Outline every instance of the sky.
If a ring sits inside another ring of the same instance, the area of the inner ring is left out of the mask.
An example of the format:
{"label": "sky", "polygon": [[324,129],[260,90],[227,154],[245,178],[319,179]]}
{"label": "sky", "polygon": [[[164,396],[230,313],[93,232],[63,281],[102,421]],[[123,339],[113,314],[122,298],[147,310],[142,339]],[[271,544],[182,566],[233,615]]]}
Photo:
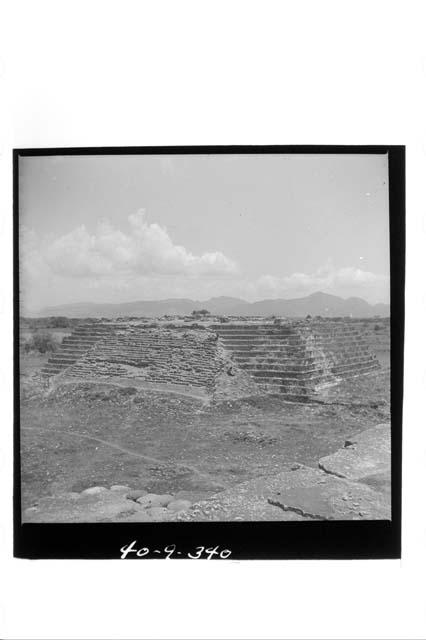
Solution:
{"label": "sky", "polygon": [[180,297],[206,300],[213,296],[235,296],[251,301],[269,298],[295,298],[321,291],[344,297],[359,296],[371,303],[389,302],[388,155],[262,155],[242,155],[71,156],[25,157],[19,159],[19,199],[21,304],[26,311],[36,311],[45,306],[76,302],[120,302]]}

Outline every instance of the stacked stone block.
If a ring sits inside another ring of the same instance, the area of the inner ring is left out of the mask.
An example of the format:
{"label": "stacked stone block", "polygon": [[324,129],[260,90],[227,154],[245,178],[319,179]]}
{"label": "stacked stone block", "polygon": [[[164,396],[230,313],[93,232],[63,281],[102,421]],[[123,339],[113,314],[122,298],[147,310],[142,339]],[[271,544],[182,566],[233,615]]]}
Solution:
{"label": "stacked stone block", "polygon": [[152,329],[134,326],[129,326],[125,329],[104,335],[86,354],[67,371],[67,377],[91,377],[102,379],[121,377],[143,380],[150,382],[211,388],[214,384],[215,378],[223,366],[223,362],[217,350],[217,335],[204,330],[198,331],[179,328],[170,330],[160,328]]}
{"label": "stacked stone block", "polygon": [[67,377],[103,380],[114,378],[125,378],[157,383],[200,387],[213,390],[220,374],[230,368],[229,359],[259,385],[259,392],[284,394],[287,399],[302,400],[314,397],[324,388],[351,377],[371,372],[380,367],[377,359],[369,352],[367,336],[353,323],[322,321],[314,322],[294,321],[283,324],[245,322],[213,325],[206,329],[147,327],[137,323],[99,322],[80,325],[71,336],[64,338],[60,349],[49,361],[41,373],[48,377],[64,372]]}
{"label": "stacked stone block", "polygon": [[379,367],[378,361],[369,351],[366,337],[360,329],[348,323],[324,322],[307,322],[297,321],[283,325],[265,324],[234,324],[214,325],[210,328],[219,335],[222,344],[231,354],[237,365],[248,372],[268,392],[284,394],[288,399],[301,400],[317,395],[324,387],[336,384],[344,379],[373,371]]}
{"label": "stacked stone block", "polygon": [[61,373],[80,359],[85,356],[96,343],[103,338],[108,335],[114,334],[116,330],[121,327],[115,323],[103,323],[97,322],[79,325],[70,336],[64,338],[58,351],[49,359],[47,364],[43,368],[41,373],[45,377],[49,377]]}

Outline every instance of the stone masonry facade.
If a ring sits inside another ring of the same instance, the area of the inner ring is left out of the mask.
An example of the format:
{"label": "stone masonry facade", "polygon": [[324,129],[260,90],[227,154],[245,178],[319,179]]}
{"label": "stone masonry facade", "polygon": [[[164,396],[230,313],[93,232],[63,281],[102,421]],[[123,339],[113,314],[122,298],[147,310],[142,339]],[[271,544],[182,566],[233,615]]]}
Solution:
{"label": "stone masonry facade", "polygon": [[212,324],[197,328],[180,325],[154,326],[136,322],[99,322],[80,324],[69,337],[64,338],[60,349],[49,361],[42,371],[43,376],[49,379],[58,375],[73,379],[95,379],[103,381],[113,378],[202,388],[213,394],[217,380],[227,371],[231,378],[239,372],[249,375],[260,393],[278,393],[290,400],[307,400],[319,394],[325,387],[337,384],[344,379],[372,372],[379,368],[379,362],[369,350],[366,338],[361,329],[348,322],[310,321],[293,321],[276,324],[272,322],[247,322]]}

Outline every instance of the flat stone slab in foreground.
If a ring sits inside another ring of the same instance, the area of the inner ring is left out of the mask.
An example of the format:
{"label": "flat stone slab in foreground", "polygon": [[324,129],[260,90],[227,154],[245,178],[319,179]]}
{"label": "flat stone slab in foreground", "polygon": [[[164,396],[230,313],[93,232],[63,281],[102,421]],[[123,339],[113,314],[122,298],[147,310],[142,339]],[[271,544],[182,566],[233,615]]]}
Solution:
{"label": "flat stone slab in foreground", "polygon": [[389,497],[364,485],[330,475],[318,470],[302,466],[294,471],[286,472],[270,477],[245,482],[195,505],[186,513],[178,517],[182,521],[215,521],[236,520],[249,521],[272,520],[360,520],[391,519],[391,514]]}
{"label": "flat stone slab in foreground", "polygon": [[144,509],[142,503],[130,499],[130,487],[115,486],[110,489],[95,487],[80,493],[71,493],[41,498],[37,505],[25,510],[22,518],[27,522],[100,522],[207,521],[223,521],[372,520],[391,518],[390,482],[390,424],[383,424],[363,432],[347,440],[344,447],[334,454],[323,458],[319,461],[320,470],[295,464],[294,470],[271,476],[248,481],[194,504],[188,511],[176,512],[164,508]]}
{"label": "flat stone slab in foreground", "polygon": [[84,493],[80,494],[71,492],[58,495],[44,497],[39,500],[36,507],[31,507],[25,510],[23,517],[23,522],[89,522],[118,521],[122,518],[131,516],[139,510],[139,505],[132,501],[126,499],[124,492],[112,491],[106,491],[96,494]]}
{"label": "flat stone slab in foreground", "polygon": [[365,483],[377,490],[390,492],[391,474],[391,450],[390,423],[385,423],[376,426],[348,439],[345,443],[345,447],[333,454],[319,459],[319,467],[328,473],[340,477]]}

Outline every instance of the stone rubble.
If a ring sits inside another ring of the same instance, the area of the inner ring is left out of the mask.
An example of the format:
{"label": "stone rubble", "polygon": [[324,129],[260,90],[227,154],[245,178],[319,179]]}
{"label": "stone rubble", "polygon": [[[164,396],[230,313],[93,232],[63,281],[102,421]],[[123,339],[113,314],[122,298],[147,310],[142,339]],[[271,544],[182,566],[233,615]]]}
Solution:
{"label": "stone rubble", "polygon": [[[274,475],[243,482],[197,502],[185,499],[185,491],[174,494],[151,494],[142,488],[134,489],[121,485],[113,485],[109,488],[96,486],[85,489],[80,493],[72,492],[42,498],[23,512],[23,522],[116,522],[197,521],[251,521],[360,520],[391,519],[390,484],[390,424],[383,424],[367,430],[347,440],[344,447],[334,454],[320,460],[318,470],[298,463],[291,466],[291,470]],[[349,451],[351,458],[348,466],[346,455]],[[347,477],[342,477],[342,471],[346,473]]]}
{"label": "stone rubble", "polygon": [[303,401],[320,396],[323,390],[346,379],[376,371],[380,366],[376,356],[370,352],[368,340],[363,330],[348,322],[306,321],[294,321],[277,324],[265,322],[254,324],[249,322],[213,324],[193,329],[180,324],[169,327],[120,322],[95,322],[79,325],[70,336],[64,338],[60,349],[50,359],[41,374],[47,379],[58,376],[70,379],[125,380],[130,384],[135,381],[165,385],[178,385],[206,390],[214,397],[220,399],[268,393],[280,393],[288,400]]}

